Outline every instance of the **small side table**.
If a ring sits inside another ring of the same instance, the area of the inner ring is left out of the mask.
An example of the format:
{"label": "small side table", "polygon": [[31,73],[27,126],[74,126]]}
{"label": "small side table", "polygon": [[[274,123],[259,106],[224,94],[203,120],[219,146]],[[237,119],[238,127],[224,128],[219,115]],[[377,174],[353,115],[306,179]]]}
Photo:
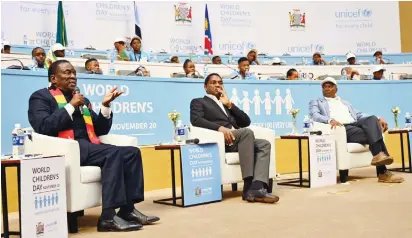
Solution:
{"label": "small side table", "polygon": [[[155,146],[155,150],[169,150],[170,152],[171,165],[172,187],[172,198],[169,198],[157,200],[152,201],[155,203],[180,207],[183,207],[184,201],[184,200],[183,196],[177,198],[176,193],[176,183],[175,166],[174,155],[174,151],[177,150],[179,151],[179,155],[181,153],[180,148],[181,150],[181,145],[157,145],[159,146]],[[182,162],[180,158],[180,163],[181,179],[183,178],[182,169]],[[182,200],[182,203],[180,204],[177,203],[177,200]],[[181,186],[181,194],[183,195],[183,186]]]}
{"label": "small side table", "polygon": [[[401,149],[402,167],[400,168],[396,168],[390,169],[388,170],[400,172],[412,173],[412,162],[411,155],[410,142],[409,133],[412,132],[412,130],[400,129],[399,130],[393,129],[395,130],[390,130],[389,129],[388,134],[399,134],[400,136]],[[406,134],[407,138],[408,149],[409,159],[408,157],[409,167],[405,167],[405,155],[403,143],[403,134]]]}
{"label": "small side table", "polygon": [[[282,139],[294,140],[298,140],[299,161],[299,179],[296,179],[289,181],[278,183],[278,185],[283,185],[301,187],[305,187],[310,188],[311,183],[310,182],[310,162],[309,141],[309,136],[303,135],[284,135],[279,137]],[[302,174],[303,174],[302,161],[302,140],[308,140],[308,172],[309,174],[308,179],[303,179]],[[305,184],[303,183],[307,183],[307,185]]]}
{"label": "small side table", "polygon": [[[5,160],[1,160],[1,179],[2,195],[1,193],[2,199],[2,209],[4,233],[1,234],[1,237],[9,238],[11,234],[12,235],[16,235],[21,236],[21,198],[20,169],[20,160],[3,159]],[[17,169],[18,191],[18,196],[19,218],[19,231],[11,231],[9,230],[8,207],[7,190],[6,173],[6,167],[16,167]]]}

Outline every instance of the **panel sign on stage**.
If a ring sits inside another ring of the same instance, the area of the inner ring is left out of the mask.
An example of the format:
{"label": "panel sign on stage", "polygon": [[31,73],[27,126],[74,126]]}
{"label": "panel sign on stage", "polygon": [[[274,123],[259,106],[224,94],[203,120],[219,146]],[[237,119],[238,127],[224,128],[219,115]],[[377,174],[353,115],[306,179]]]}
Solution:
{"label": "panel sign on stage", "polygon": [[181,147],[182,170],[183,182],[184,201],[183,206],[189,206],[218,201],[222,201],[220,164],[218,145],[215,143],[211,144],[186,145]]}
{"label": "panel sign on stage", "polygon": [[324,135],[320,136],[309,136],[310,156],[310,176],[311,186],[312,188],[327,186],[336,184],[336,146],[335,137],[328,135]]}

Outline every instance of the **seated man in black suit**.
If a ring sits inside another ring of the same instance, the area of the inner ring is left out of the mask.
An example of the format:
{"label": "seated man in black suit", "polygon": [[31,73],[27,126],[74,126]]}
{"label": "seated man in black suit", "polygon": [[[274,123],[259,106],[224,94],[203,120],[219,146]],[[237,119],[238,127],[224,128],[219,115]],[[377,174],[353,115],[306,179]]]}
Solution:
{"label": "seated man in black suit", "polygon": [[244,185],[242,198],[250,202],[258,202],[273,203],[278,201],[279,197],[268,193],[266,189],[269,177],[269,169],[271,145],[267,140],[255,139],[253,131],[245,127],[249,126],[251,122],[249,116],[238,108],[238,107],[230,102],[223,87],[223,81],[219,74],[213,73],[206,77],[204,85],[207,94],[202,98],[192,99],[190,107],[190,117],[192,125],[221,132],[224,134],[226,145],[226,151],[231,152],[238,152]]}
{"label": "seated man in black suit", "polygon": [[[49,136],[78,140],[80,150],[80,166],[100,166],[102,173],[102,197],[103,209],[97,225],[97,231],[125,231],[138,230],[144,225],[159,220],[159,218],[144,215],[134,208],[134,204],[144,200],[144,190],[142,161],[139,148],[133,147],[122,147],[99,143],[98,136],[108,134],[112,124],[113,115],[109,104],[124,92],[116,91],[117,87],[113,88],[104,96],[99,115],[93,111],[89,100],[79,93],[74,93],[77,83],[76,72],[73,66],[66,59],[52,63],[48,70],[48,79],[52,86],[34,92],[29,99],[29,108],[28,113],[29,121],[35,132]],[[117,215],[115,209],[121,207]],[[82,112],[78,107],[82,107]]]}

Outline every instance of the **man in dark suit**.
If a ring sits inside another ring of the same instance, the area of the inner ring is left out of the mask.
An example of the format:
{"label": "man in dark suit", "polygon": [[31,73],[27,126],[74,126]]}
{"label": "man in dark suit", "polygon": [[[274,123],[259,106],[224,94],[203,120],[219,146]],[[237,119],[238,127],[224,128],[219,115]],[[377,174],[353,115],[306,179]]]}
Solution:
{"label": "man in dark suit", "polygon": [[[135,147],[122,147],[99,143],[98,136],[108,134],[111,128],[113,115],[110,108],[110,103],[123,93],[115,87],[104,96],[99,115],[93,111],[89,100],[79,93],[74,93],[77,83],[76,72],[73,66],[66,59],[52,63],[48,70],[48,79],[52,86],[34,92],[29,99],[29,108],[28,113],[29,121],[35,132],[45,135],[77,140],[80,148],[80,160],[81,166],[100,166],[102,173],[102,200],[103,206],[102,213],[98,220],[97,231],[127,231],[138,230],[144,225],[159,220],[159,218],[144,215],[134,208],[134,204],[144,200],[143,173],[141,154],[139,149]],[[115,209],[121,207],[117,215]],[[78,107],[82,107],[82,111]]]}
{"label": "man in dark suit", "polygon": [[249,116],[232,103],[229,100],[223,86],[223,81],[219,74],[213,73],[206,77],[204,85],[207,94],[202,98],[192,99],[190,107],[190,117],[192,125],[195,126],[217,131],[222,132],[224,135],[226,146],[226,151],[231,152],[238,152],[244,185],[242,198],[250,202],[258,202],[273,203],[278,201],[279,197],[268,193],[266,189],[268,185],[270,156],[271,145],[267,140],[255,139],[253,131],[245,127],[249,126],[251,122]]}

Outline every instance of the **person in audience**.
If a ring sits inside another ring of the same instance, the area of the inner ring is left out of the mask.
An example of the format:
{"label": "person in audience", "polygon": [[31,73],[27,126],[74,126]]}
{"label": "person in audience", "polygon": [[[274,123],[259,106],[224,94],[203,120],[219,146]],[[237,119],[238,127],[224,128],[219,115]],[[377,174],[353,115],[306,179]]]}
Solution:
{"label": "person in audience", "polygon": [[40,47],[35,47],[32,51],[32,55],[33,61],[35,65],[33,65],[33,67],[40,68],[45,68],[45,63],[46,55],[44,49]]}
{"label": "person in audience", "polygon": [[288,70],[286,76],[288,81],[289,80],[299,80],[299,74],[297,70],[293,68],[292,68]]}
{"label": "person in audience", "polygon": [[375,64],[387,64],[387,62],[383,59],[383,55],[381,50],[380,52],[379,50],[375,52],[373,56],[375,57]]}
{"label": "person in audience", "polygon": [[333,129],[339,126],[344,126],[346,130],[347,140],[348,143],[368,144],[373,157],[370,165],[376,166],[378,175],[378,181],[386,183],[399,183],[403,181],[403,178],[396,176],[386,169],[386,165],[392,164],[393,160],[389,153],[383,140],[382,133],[388,129],[388,126],[385,120],[372,115],[368,115],[357,110],[348,102],[336,95],[338,90],[336,80],[331,77],[327,77],[321,82],[323,97],[321,98],[310,101],[309,106],[310,115],[315,122],[330,124],[331,128]]}
{"label": "person in audience", "polygon": [[282,62],[280,58],[279,57],[275,57],[274,59],[273,57],[272,64],[274,66],[278,66],[282,65]]}
{"label": "person in audience", "polygon": [[65,56],[65,49],[66,49],[62,44],[58,43],[57,43],[50,47],[49,51],[45,60],[45,68],[48,69],[53,62],[57,61],[57,57],[64,58]]}
{"label": "person in audience", "polygon": [[251,80],[256,80],[258,79],[256,75],[252,73],[249,72],[250,68],[250,63],[247,57],[241,57],[238,61],[238,70],[234,71],[231,75],[227,76],[228,78],[232,79]]}
{"label": "person in audience", "polygon": [[220,56],[214,56],[212,59],[212,63],[215,64],[221,64],[222,62],[222,60]]}
{"label": "person in audience", "polygon": [[3,44],[3,48],[2,46],[1,53],[4,54],[10,54],[11,49],[11,45],[8,41],[4,41]]}
{"label": "person in audience", "polygon": [[149,62],[149,57],[147,53],[142,51],[141,52],[142,41],[140,37],[136,36],[135,36],[131,39],[131,43],[130,44],[132,48],[132,51],[128,52],[128,57],[130,60],[131,61],[135,61],[140,62],[141,59],[144,58]]}
{"label": "person in audience", "polygon": [[171,56],[170,61],[170,63],[178,63],[176,64],[180,63],[179,60],[178,56]]}
{"label": "person in audience", "polygon": [[269,141],[261,139],[255,139],[253,131],[247,128],[251,123],[249,116],[240,109],[235,104],[231,103],[224,88],[222,79],[220,75],[216,73],[212,73],[206,77],[204,84],[206,95],[202,98],[193,99],[190,104],[190,120],[193,126],[205,128],[223,133],[226,145],[225,150],[228,152],[238,152],[240,161],[241,171],[244,183],[242,199],[252,202],[276,203],[280,198],[267,192],[269,176],[269,165],[270,161],[271,145]]}
{"label": "person in audience", "polygon": [[130,61],[129,57],[126,50],[125,40],[121,37],[115,39],[114,46],[117,51],[117,60],[122,61]]}
{"label": "person in audience", "polygon": [[127,75],[129,76],[133,76],[131,75],[145,77],[150,77],[150,73],[144,66],[140,65],[136,68],[136,70],[129,74]]}
{"label": "person in audience", "polygon": [[173,72],[172,77],[179,78],[185,78],[183,77],[190,78],[203,78],[203,76],[196,74],[197,72],[195,68],[195,64],[190,60],[188,59],[187,58],[183,64],[184,73],[174,73]]}
{"label": "person in audience", "polygon": [[91,58],[92,59],[88,59],[85,63],[85,70],[86,68],[85,74],[103,74],[101,70],[100,69],[99,63],[97,59]]}
{"label": "person in audience", "polygon": [[374,69],[373,74],[373,80],[380,80],[384,79],[384,72],[387,70],[385,69],[380,65],[378,67],[377,65]]}
{"label": "person in audience", "polygon": [[258,60],[257,54],[258,56],[258,54],[256,49],[253,49],[249,51],[247,55],[247,59],[249,60],[249,64],[252,65],[260,65],[260,64]]}
{"label": "person in audience", "polygon": [[[112,124],[113,114],[110,106],[112,101],[121,95],[124,91],[118,91],[116,86],[108,91],[101,102],[99,115],[94,112],[89,100],[79,93],[74,93],[77,82],[76,72],[71,63],[65,60],[60,60],[51,64],[48,70],[48,79],[51,84],[49,88],[40,89],[32,94],[29,100],[28,119],[35,133],[77,141],[80,149],[80,166],[97,166],[101,167],[102,199],[102,212],[97,224],[98,232],[111,231],[127,231],[138,230],[144,225],[159,221],[158,217],[146,216],[134,208],[134,203],[138,203],[144,200],[144,192],[143,171],[141,153],[137,147],[125,146],[115,146],[101,143],[97,136],[109,134]],[[88,107],[83,107],[83,114],[78,108],[84,105]],[[116,215],[115,208],[121,207]]]}
{"label": "person in audience", "polygon": [[313,59],[311,66],[312,65],[327,65],[326,61],[322,58],[322,56],[320,52],[315,52],[313,55],[312,59]]}
{"label": "person in audience", "polygon": [[347,59],[348,65],[359,65],[356,61],[356,55],[352,53],[349,53],[345,56],[347,56]]}
{"label": "person in audience", "polygon": [[[360,75],[358,71],[356,70],[354,70],[350,67],[344,67],[341,71],[342,73],[340,74],[343,75],[343,72],[346,71],[347,79],[348,80],[360,80]],[[342,81],[344,79],[343,76],[341,78]]]}

